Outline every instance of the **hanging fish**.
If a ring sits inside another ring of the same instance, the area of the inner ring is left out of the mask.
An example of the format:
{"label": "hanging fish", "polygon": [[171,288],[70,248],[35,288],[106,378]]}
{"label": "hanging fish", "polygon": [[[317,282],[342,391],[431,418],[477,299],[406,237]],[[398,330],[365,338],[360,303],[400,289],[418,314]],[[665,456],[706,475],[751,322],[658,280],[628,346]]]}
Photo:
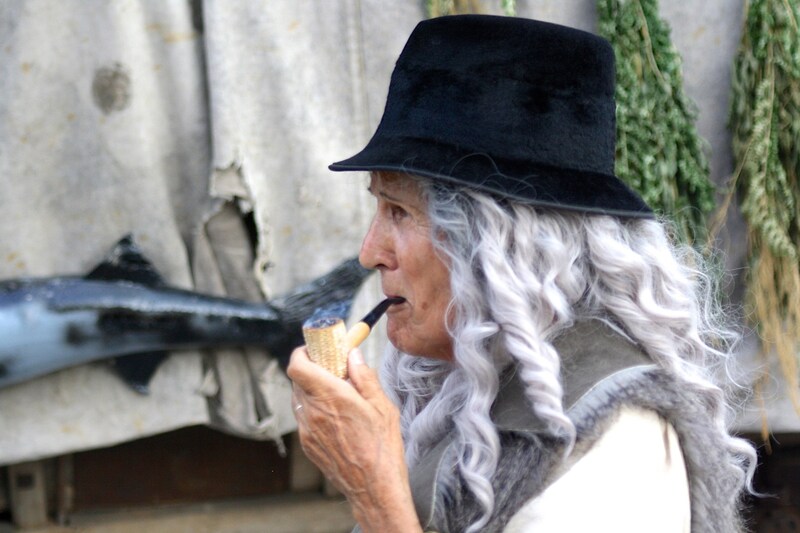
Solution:
{"label": "hanging fish", "polygon": [[0,282],[0,388],[21,382],[62,369],[98,360],[111,360],[116,371],[136,392],[147,393],[150,380],[168,353],[177,350],[248,346],[261,346],[285,365],[292,348],[303,344],[302,322],[321,306],[338,305],[348,314],[356,291],[370,272],[359,265],[355,258],[345,261],[330,272],[280,298],[261,303],[212,296],[168,286],[129,235],[117,243],[107,258],[86,276],[18,279]]}

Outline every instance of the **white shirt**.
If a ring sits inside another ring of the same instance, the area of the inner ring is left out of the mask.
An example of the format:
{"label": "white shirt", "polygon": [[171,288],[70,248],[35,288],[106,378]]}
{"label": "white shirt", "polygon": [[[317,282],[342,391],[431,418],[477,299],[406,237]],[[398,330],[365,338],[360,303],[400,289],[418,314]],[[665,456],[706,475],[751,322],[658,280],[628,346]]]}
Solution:
{"label": "white shirt", "polygon": [[591,532],[637,533],[689,533],[691,519],[689,492],[684,460],[674,428],[653,411],[624,406],[615,422],[589,451],[540,495],[523,506],[512,518],[504,530],[505,533],[556,533]]}

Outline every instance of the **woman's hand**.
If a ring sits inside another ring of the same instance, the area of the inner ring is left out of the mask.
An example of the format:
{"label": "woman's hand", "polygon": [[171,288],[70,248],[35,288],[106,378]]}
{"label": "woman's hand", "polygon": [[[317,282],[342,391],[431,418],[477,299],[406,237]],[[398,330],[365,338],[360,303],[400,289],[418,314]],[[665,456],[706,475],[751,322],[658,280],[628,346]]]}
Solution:
{"label": "woman's hand", "polygon": [[300,347],[293,352],[287,372],[293,383],[293,404],[303,406],[295,410],[300,440],[304,451],[330,481],[346,496],[352,507],[354,515],[364,531],[421,531],[413,504],[404,457],[398,410],[382,391],[376,373],[365,365],[360,351],[356,348],[350,352],[348,370],[350,382],[340,379],[309,360],[305,347]]}

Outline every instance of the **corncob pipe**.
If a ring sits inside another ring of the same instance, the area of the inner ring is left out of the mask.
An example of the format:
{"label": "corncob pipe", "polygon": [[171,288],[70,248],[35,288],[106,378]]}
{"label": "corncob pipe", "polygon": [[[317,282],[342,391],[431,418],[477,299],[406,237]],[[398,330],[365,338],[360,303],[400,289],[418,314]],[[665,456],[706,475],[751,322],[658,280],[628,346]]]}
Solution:
{"label": "corncob pipe", "polygon": [[350,350],[360,345],[366,338],[374,326],[390,305],[403,302],[404,298],[394,297],[384,299],[360,321],[347,331],[342,319],[335,317],[326,317],[308,321],[303,327],[303,333],[310,359],[324,367],[338,377],[347,378],[347,355]]}

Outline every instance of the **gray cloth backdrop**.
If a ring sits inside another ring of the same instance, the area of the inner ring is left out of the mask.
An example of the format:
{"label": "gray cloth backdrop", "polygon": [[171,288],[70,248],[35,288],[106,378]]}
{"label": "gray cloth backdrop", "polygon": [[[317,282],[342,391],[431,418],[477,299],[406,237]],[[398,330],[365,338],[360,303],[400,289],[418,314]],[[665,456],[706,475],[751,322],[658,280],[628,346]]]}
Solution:
{"label": "gray cloth backdrop", "polygon": [[[380,118],[393,63],[414,25],[426,15],[421,0],[342,0],[13,0],[0,3],[0,279],[87,273],[121,236],[131,232],[170,285],[253,300],[275,296],[332,268],[337,262],[356,254],[372,209],[364,175],[333,175],[326,165],[352,154],[364,145]],[[294,429],[288,381],[269,355],[256,350],[174,354],[157,372],[148,398],[133,393],[101,364],[89,364],[0,390],[0,465],[113,444],[190,425],[205,424],[250,438],[276,439]],[[731,62],[740,33],[743,0],[692,0],[677,3],[661,2],[662,14],[672,25],[674,42],[684,58],[686,90],[700,107],[699,131],[710,142],[713,177],[722,183],[731,171],[729,136],[725,127]],[[517,14],[596,30],[594,0],[519,0]],[[732,267],[743,263],[742,221],[733,215],[726,238]],[[381,298],[376,278],[371,280],[357,297],[356,316]],[[798,428],[797,420],[782,405],[783,395],[775,393],[773,414],[781,428]],[[372,362],[377,362],[384,339],[379,331],[363,347]],[[252,250],[243,218],[251,214],[256,224],[259,244]],[[484,0],[487,12],[500,14],[499,0]],[[757,428],[757,415],[742,423]]]}

